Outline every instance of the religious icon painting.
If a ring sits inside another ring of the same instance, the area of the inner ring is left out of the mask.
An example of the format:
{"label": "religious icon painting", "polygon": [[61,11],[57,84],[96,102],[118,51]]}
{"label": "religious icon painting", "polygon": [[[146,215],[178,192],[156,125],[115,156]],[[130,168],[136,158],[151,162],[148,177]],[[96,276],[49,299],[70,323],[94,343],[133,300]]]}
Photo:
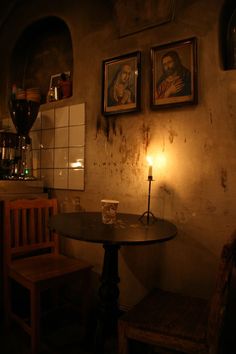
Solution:
{"label": "religious icon painting", "polygon": [[154,109],[167,108],[185,105],[186,104],[197,104],[197,42],[196,38],[188,38],[190,39],[183,40],[168,44],[158,46],[151,48],[151,63],[152,67],[151,74],[151,107]]}
{"label": "religious icon painting", "polygon": [[141,71],[140,73],[141,65],[140,63],[141,59],[141,53],[137,51],[133,53],[127,54],[114,58],[103,61],[102,66],[103,80],[102,91],[102,112],[105,116],[138,111],[140,108],[140,83]]}

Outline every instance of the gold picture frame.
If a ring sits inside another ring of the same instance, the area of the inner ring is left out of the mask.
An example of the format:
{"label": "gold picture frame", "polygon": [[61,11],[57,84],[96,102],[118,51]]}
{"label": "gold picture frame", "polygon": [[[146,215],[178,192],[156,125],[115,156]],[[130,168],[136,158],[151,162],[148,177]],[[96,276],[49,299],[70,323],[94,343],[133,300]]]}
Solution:
{"label": "gold picture frame", "polygon": [[103,74],[102,97],[102,112],[105,116],[130,112],[132,112],[140,110],[140,97],[141,63],[141,52],[137,51],[137,52],[127,54],[106,60],[104,60],[102,66]]}
{"label": "gold picture frame", "polygon": [[197,39],[194,37],[187,39],[178,41],[171,43],[158,46],[151,48],[151,63],[152,67],[151,74],[151,109],[161,109],[192,104],[196,104],[198,99],[197,84]]}

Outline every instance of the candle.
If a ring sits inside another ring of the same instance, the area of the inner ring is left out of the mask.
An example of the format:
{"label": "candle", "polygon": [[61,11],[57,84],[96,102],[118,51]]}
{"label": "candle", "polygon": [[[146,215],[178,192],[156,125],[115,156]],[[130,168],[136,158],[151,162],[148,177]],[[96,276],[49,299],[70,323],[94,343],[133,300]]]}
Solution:
{"label": "candle", "polygon": [[152,165],[149,165],[148,173],[148,177],[151,177],[152,175]]}
{"label": "candle", "polygon": [[147,161],[149,166],[148,171],[148,178],[152,177],[152,169],[153,161],[152,157],[148,156],[147,157]]}

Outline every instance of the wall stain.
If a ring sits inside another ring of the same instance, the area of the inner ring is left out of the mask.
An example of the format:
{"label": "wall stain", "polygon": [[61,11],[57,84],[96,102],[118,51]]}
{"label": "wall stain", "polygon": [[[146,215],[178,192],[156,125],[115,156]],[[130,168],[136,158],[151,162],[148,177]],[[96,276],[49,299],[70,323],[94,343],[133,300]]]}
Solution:
{"label": "wall stain", "polygon": [[162,141],[162,151],[164,154],[165,150],[165,139],[163,136]]}
{"label": "wall stain", "polygon": [[204,150],[206,153],[210,153],[213,149],[214,148],[213,143],[209,138],[208,140],[206,140],[203,146]]}
{"label": "wall stain", "polygon": [[185,224],[187,223],[189,218],[183,211],[178,211],[180,212],[176,212],[176,220],[179,221],[177,222],[181,224]]}
{"label": "wall stain", "polygon": [[206,206],[205,207],[207,212],[210,213],[215,213],[216,211],[216,207],[211,201],[207,200],[206,202]]}
{"label": "wall stain", "polygon": [[171,144],[174,142],[174,138],[178,136],[178,134],[172,129],[171,129],[167,132],[169,132],[169,140]]}
{"label": "wall stain", "polygon": [[116,131],[116,118],[114,117],[107,119],[104,117],[100,115],[97,116],[96,127],[96,138],[97,138],[99,134],[104,134],[107,139],[108,142],[112,143],[113,141],[113,136],[116,136],[117,132]]}
{"label": "wall stain", "polygon": [[121,125],[119,127],[119,131],[121,137],[123,134],[123,130]]}
{"label": "wall stain", "polygon": [[121,160],[120,160],[122,164],[127,163],[125,164],[135,166],[138,164],[140,157],[140,147],[138,143],[136,144],[134,144],[130,143],[130,140],[127,140],[126,136],[123,135],[119,146],[119,152]]}
{"label": "wall stain", "polygon": [[96,125],[96,139],[97,137],[100,132],[102,128],[101,129],[102,124],[102,120],[100,115],[97,116]]}
{"label": "wall stain", "polygon": [[120,146],[119,147],[119,151],[121,155],[121,161],[123,165],[126,161],[127,162],[128,157],[129,153],[129,151],[127,147],[127,140],[125,136],[123,136],[121,142]]}
{"label": "wall stain", "polygon": [[209,114],[211,126],[213,124],[213,120],[212,113],[211,110]]}
{"label": "wall stain", "polygon": [[224,190],[225,193],[227,189],[227,185],[228,179],[227,170],[225,168],[221,168],[221,175],[220,177],[221,181],[221,185]]}
{"label": "wall stain", "polygon": [[171,190],[166,187],[166,185],[162,185],[161,187],[160,185],[160,189],[164,191],[166,194],[171,195],[172,194]]}
{"label": "wall stain", "polygon": [[146,125],[145,126],[144,122],[141,128],[142,132],[142,144],[143,142],[145,152],[147,153],[148,148],[150,141],[150,127]]}
{"label": "wall stain", "polygon": [[96,125],[96,137],[97,139],[98,135],[103,133],[106,137],[108,141],[109,135],[109,121],[105,119],[105,118],[100,115],[97,116]]}
{"label": "wall stain", "polygon": [[113,118],[109,120],[111,124],[111,126],[112,134],[116,136],[116,118],[115,117],[111,117]]}

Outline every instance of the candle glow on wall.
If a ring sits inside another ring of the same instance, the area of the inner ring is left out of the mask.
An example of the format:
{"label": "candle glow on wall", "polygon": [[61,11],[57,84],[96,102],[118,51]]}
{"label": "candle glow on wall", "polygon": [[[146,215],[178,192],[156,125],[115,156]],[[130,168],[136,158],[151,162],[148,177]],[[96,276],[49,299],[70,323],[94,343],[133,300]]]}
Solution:
{"label": "candle glow on wall", "polygon": [[167,161],[166,156],[163,152],[161,153],[159,153],[156,157],[156,164],[158,169],[164,169],[166,166]]}

